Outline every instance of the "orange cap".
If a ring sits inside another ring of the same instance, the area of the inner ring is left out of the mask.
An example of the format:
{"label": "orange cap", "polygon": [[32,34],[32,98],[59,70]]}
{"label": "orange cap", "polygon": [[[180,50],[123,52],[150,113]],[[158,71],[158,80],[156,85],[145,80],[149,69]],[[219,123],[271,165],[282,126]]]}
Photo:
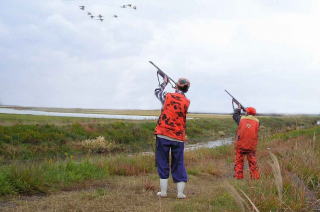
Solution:
{"label": "orange cap", "polygon": [[256,109],[252,107],[247,107],[246,110],[247,114],[252,115],[256,115]]}

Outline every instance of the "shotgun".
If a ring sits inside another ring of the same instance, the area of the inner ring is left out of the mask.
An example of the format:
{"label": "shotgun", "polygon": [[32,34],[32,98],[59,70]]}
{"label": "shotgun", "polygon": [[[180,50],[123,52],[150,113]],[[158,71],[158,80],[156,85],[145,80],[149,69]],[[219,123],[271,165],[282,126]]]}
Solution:
{"label": "shotgun", "polygon": [[224,91],[232,98],[232,105],[234,110],[234,104],[233,103],[235,103],[245,112],[246,112],[246,108],[234,97],[226,90]]}
{"label": "shotgun", "polygon": [[[154,66],[157,70],[157,75],[158,77],[159,75],[163,78],[167,77],[169,81],[169,82],[172,86],[174,89],[176,86],[176,82],[164,72],[157,66],[151,61],[149,61],[150,64]],[[160,85],[159,77],[158,78],[159,83]]]}

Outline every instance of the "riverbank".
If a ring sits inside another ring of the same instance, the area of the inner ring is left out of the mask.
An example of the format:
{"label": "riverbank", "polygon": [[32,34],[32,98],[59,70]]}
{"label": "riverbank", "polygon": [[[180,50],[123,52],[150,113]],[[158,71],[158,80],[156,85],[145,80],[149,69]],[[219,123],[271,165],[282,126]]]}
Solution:
{"label": "riverbank", "polygon": [[[51,159],[63,159],[71,156],[76,158],[88,155],[104,155],[122,153],[130,153],[146,151],[153,151],[154,147],[154,137],[153,132],[156,124],[155,120],[149,121],[101,119],[97,119],[66,117],[53,117],[43,116],[21,115],[0,114],[0,163],[10,160],[27,160],[29,161]],[[236,125],[230,116],[223,118],[201,118],[188,120],[187,127],[188,142],[191,144],[234,136]],[[313,125],[317,117],[259,117],[261,122],[261,137],[265,136],[271,133],[300,128],[307,128]]]}

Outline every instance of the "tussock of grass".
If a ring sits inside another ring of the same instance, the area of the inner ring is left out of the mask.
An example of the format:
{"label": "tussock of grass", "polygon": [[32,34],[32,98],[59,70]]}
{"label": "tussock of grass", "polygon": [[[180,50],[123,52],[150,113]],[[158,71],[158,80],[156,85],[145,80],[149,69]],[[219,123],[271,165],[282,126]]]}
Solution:
{"label": "tussock of grass", "polygon": [[90,153],[105,153],[119,150],[120,148],[113,142],[108,141],[102,136],[100,136],[94,139],[87,139],[81,142],[80,145]]}
{"label": "tussock of grass", "polygon": [[[226,155],[232,157],[232,146],[222,146],[214,149],[200,149],[196,151],[193,151],[185,153],[185,161],[187,170],[189,174],[194,175],[209,175],[217,177],[221,177],[225,175],[225,167],[228,167],[227,162],[225,159]],[[223,156],[222,157],[224,151],[225,155]]]}
{"label": "tussock of grass", "polygon": [[155,167],[154,158],[150,156],[144,155],[137,155],[129,157],[125,155],[119,155],[121,156],[117,156],[110,158],[107,162],[109,171],[111,175],[130,176],[146,175],[148,173],[155,171]]}
{"label": "tussock of grass", "polygon": [[245,200],[240,194],[237,190],[236,188],[226,181],[225,180],[224,185],[226,189],[231,195],[234,199],[240,208],[242,212],[248,211],[249,207],[246,201]]}
{"label": "tussock of grass", "polygon": [[270,166],[272,167],[272,171],[274,176],[275,182],[275,184],[277,188],[279,199],[281,201],[282,201],[283,183],[281,172],[280,166],[277,157],[271,152],[269,152],[270,156],[272,160],[272,162],[269,162]]}
{"label": "tussock of grass", "polygon": [[23,194],[28,195],[46,193],[50,191],[68,186],[72,184],[94,179],[100,179],[109,175],[108,171],[107,169],[89,161],[76,162],[74,161],[65,161],[61,162],[47,162],[39,164],[25,165],[11,165],[0,169],[0,195],[17,194]]}
{"label": "tussock of grass", "polygon": [[253,211],[259,212],[258,208],[257,208],[253,202],[243,190],[239,189],[239,190],[249,202],[253,208],[255,210]]}
{"label": "tussock of grass", "polygon": [[131,156],[121,155],[106,158],[92,159],[85,159],[76,161],[71,158],[65,161],[56,161],[50,160],[45,162],[30,164],[13,164],[0,168],[0,196],[5,195],[24,194],[28,195],[46,193],[59,189],[65,188],[72,185],[90,180],[105,179],[111,176],[117,175],[120,176],[138,176],[147,174],[155,171],[154,162],[152,156],[142,155],[135,155]]}

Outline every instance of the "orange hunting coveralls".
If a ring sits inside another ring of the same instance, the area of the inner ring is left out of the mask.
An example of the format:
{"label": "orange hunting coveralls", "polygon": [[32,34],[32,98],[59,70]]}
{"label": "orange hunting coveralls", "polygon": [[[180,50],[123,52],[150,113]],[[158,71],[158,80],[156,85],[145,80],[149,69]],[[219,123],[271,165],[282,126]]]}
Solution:
{"label": "orange hunting coveralls", "polygon": [[239,122],[239,125],[237,131],[235,145],[236,156],[235,161],[235,173],[234,177],[238,179],[242,179],[244,177],[243,174],[244,158],[247,157],[250,171],[250,175],[252,179],[259,179],[260,176],[257,164],[256,153],[256,149],[258,141],[259,120],[250,114],[246,116],[242,116]]}

